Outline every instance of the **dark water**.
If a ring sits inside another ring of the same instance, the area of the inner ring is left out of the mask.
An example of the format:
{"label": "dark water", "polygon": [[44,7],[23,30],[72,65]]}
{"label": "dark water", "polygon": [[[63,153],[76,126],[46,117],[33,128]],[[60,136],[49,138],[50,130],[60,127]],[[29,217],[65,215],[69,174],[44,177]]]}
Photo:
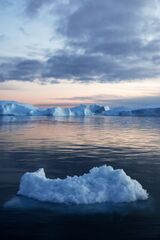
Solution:
{"label": "dark water", "polygon": [[[41,240],[56,239],[128,239],[160,239],[160,118],[108,117],[76,118],[65,119],[63,118],[56,119],[50,118],[24,118],[6,117],[0,119],[0,239],[37,239]],[[60,204],[48,204],[21,197],[17,197],[16,193],[18,189],[20,178],[25,171],[34,171],[41,167],[45,168],[46,176],[52,178],[64,178],[68,175],[80,175],[87,171],[94,166],[100,166],[104,164],[110,165],[116,168],[123,168],[128,175],[138,180],[149,193],[149,200],[127,204],[108,204],[82,205],[76,206]]]}

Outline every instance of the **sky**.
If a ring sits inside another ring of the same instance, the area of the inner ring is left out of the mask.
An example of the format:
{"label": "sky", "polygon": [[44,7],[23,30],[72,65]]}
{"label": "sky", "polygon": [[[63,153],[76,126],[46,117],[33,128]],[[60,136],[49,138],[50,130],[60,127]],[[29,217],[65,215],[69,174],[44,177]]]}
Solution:
{"label": "sky", "polygon": [[74,0],[0,0],[0,100],[14,100],[42,106],[52,105],[59,106],[71,106],[81,104],[95,103],[112,106],[119,106],[146,107],[159,106],[160,98],[160,0]]}

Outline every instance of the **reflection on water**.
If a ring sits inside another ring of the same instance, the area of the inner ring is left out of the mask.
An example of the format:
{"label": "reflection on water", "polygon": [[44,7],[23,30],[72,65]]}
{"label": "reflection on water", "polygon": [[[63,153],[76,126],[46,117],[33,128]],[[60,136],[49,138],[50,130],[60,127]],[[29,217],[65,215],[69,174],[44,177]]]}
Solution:
{"label": "reflection on water", "polygon": [[4,204],[3,207],[9,210],[9,209],[30,210],[47,210],[51,211],[55,214],[63,214],[61,215],[68,214],[72,214],[85,215],[104,214],[111,214],[116,213],[121,215],[136,214],[136,213],[141,214],[151,213],[154,211],[152,202],[152,198],[148,201],[139,201],[128,203],[112,203],[90,204],[79,204],[81,205],[66,204],[46,203],[31,199],[21,196],[15,196]]}
{"label": "reflection on water", "polygon": [[0,138],[4,141],[12,143],[12,148],[17,148],[22,147],[26,149],[34,146],[40,148],[43,146],[46,148],[53,146],[59,147],[58,142],[65,147],[73,147],[87,145],[108,147],[112,146],[121,147],[128,147],[141,149],[142,147],[156,150],[158,145],[160,129],[160,124],[158,118],[142,118],[112,117],[108,117],[74,118],[58,118],[60,119],[50,118],[37,119],[35,118],[20,118],[16,119],[15,117],[6,118],[4,117],[0,119]]}
{"label": "reflection on water", "polygon": [[[25,117],[0,117],[0,204],[7,206],[1,208],[0,215],[1,232],[5,235],[12,236],[22,239],[26,238],[33,239],[64,239],[64,235],[67,238],[95,239],[105,239],[109,236],[110,239],[145,239],[146,236],[151,239],[159,239],[160,233],[159,225],[160,223],[160,191],[157,189],[160,184],[159,171],[160,173],[160,125],[159,118],[112,117],[105,117],[98,116],[94,117],[79,118]],[[34,171],[43,166],[48,177],[55,178],[59,177],[64,178],[68,175],[81,175],[93,167],[102,165],[104,164],[111,165],[115,168],[123,168],[127,174],[139,181],[142,185],[150,194],[149,200],[144,203],[138,202],[133,204],[123,205],[105,204],[89,206],[66,206],[54,204],[43,204],[33,200],[20,197],[15,197],[22,174],[27,171]],[[79,217],[74,218],[70,215],[78,215],[88,215]],[[28,229],[34,229],[34,233],[28,232],[27,234]],[[78,235],[78,231],[84,232],[83,236]],[[103,218],[96,214],[103,214]],[[61,217],[62,214],[69,217]],[[20,211],[15,208],[22,208]],[[86,223],[84,226],[82,222]]]}

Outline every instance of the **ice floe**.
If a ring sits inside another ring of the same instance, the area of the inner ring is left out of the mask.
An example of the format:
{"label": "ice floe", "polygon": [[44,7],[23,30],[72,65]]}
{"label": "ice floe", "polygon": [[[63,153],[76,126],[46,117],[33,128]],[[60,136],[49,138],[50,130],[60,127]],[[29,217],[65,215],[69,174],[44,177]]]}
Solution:
{"label": "ice floe", "polygon": [[46,178],[45,173],[43,168],[42,168],[35,172],[27,172],[22,176],[19,188],[18,194],[44,202],[59,203],[84,204],[88,204],[109,202],[118,203],[129,202],[133,202],[139,200],[146,200],[148,197],[148,193],[146,192],[138,181],[132,179],[121,169],[114,170],[111,166],[104,166],[92,168],[89,172],[81,176],[75,176],[71,177],[69,176],[64,179],[50,179]]}

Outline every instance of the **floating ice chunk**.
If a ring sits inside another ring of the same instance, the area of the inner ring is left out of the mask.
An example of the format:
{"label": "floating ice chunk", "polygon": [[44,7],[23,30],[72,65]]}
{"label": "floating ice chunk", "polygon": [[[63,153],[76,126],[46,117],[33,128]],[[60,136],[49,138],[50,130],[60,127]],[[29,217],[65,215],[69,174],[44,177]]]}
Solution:
{"label": "floating ice chunk", "polygon": [[78,177],[79,176],[68,177],[64,179],[50,179],[46,178],[45,173],[43,168],[35,172],[27,172],[22,176],[19,189],[18,194],[41,201],[46,202],[62,203],[85,204],[89,204],[107,202],[112,202],[116,203],[125,202],[132,202],[138,200],[146,200],[148,197],[147,191],[142,188],[141,184],[127,176],[125,172],[119,169],[115,170],[110,166],[93,167],[88,173]]}

